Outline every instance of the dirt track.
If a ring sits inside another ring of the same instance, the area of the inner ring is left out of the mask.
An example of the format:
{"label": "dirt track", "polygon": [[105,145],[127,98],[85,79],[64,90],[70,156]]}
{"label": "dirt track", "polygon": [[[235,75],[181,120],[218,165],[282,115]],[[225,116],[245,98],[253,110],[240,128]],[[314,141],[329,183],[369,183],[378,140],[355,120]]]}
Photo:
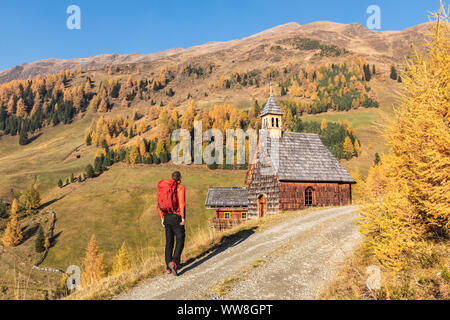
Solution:
{"label": "dirt track", "polygon": [[150,280],[137,286],[116,299],[147,300],[174,299],[272,299],[276,300],[295,299],[316,299],[324,285],[331,280],[337,268],[358,242],[360,237],[354,221],[357,214],[357,207],[341,207],[322,210],[288,220],[259,233],[248,233],[235,243],[220,248],[206,256],[183,267],[179,277],[164,275]]}

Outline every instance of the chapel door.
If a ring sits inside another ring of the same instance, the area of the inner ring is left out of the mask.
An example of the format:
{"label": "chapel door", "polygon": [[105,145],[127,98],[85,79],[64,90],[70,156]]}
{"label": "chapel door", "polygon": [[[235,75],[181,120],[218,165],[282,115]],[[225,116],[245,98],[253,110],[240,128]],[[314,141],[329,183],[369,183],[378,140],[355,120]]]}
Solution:
{"label": "chapel door", "polygon": [[258,213],[259,211],[258,217],[261,218],[265,216],[267,212],[267,199],[265,195],[261,195],[258,199]]}

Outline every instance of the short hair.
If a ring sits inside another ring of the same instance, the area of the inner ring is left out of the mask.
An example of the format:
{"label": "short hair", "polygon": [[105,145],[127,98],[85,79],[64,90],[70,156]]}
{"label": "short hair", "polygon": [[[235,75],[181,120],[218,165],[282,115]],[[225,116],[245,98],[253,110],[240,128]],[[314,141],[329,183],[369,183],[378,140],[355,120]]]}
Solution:
{"label": "short hair", "polygon": [[176,181],[180,181],[181,179],[181,173],[178,171],[174,172],[172,174],[172,179]]}

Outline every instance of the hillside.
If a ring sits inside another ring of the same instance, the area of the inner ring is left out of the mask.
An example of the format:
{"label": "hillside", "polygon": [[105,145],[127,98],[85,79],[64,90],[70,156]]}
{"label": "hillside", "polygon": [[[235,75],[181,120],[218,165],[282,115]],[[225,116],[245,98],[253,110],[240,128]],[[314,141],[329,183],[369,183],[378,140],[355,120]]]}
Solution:
{"label": "hillside", "polygon": [[[421,43],[425,36],[428,24],[420,25],[400,31],[374,31],[366,29],[362,25],[354,23],[349,25],[324,21],[308,24],[303,26],[296,23],[288,23],[242,39],[225,42],[210,42],[206,44],[185,49],[179,48],[152,54],[144,54],[136,53],[123,55],[113,54],[108,54],[91,57],[66,60],[48,59],[23,64],[0,72],[0,84],[13,80],[34,78],[38,75],[45,75],[58,72],[62,70],[74,70],[80,68],[84,70],[100,70],[110,66],[131,65],[138,64],[142,73],[148,70],[162,68],[166,66],[194,62],[208,61],[221,62],[223,69],[230,72],[236,69],[244,69],[254,66],[253,62],[257,60],[261,62],[271,61],[271,66],[275,62],[272,55],[268,54],[267,49],[274,45],[278,40],[296,37],[322,41],[345,48],[353,53],[361,56],[373,63],[379,63],[388,66],[392,63],[401,63],[413,44]],[[291,62],[287,57],[292,57],[298,62],[312,62],[309,56],[290,51],[283,53],[283,67]],[[252,57],[247,61],[243,59],[248,53]]]}
{"label": "hillside", "polygon": [[[178,127],[182,125],[183,117],[193,100],[197,114],[214,109],[214,105],[231,105],[240,111],[241,122],[257,126],[258,114],[249,118],[256,102],[262,105],[267,99],[269,82],[274,82],[276,98],[282,105],[297,111],[296,119],[335,122],[344,120],[352,125],[361,144],[361,154],[341,163],[349,170],[357,169],[365,176],[376,154],[387,151],[379,130],[384,122],[383,117],[389,117],[402,89],[399,83],[389,78],[391,65],[400,66],[414,43],[423,41],[427,25],[421,25],[402,31],[370,31],[357,24],[346,25],[329,22],[318,22],[302,26],[292,22],[242,39],[225,42],[213,42],[186,49],[175,49],[153,54],[105,55],[82,59],[37,61],[0,72],[0,83],[4,83],[0,96],[0,120],[8,118],[7,125],[14,128],[14,134],[0,134],[0,198],[10,203],[13,193],[22,192],[37,177],[42,200],[41,210],[51,209],[57,213],[56,233],[58,237],[43,266],[65,268],[72,264],[80,264],[91,236],[94,233],[109,265],[122,242],[126,241],[136,263],[149,256],[161,252],[163,235],[155,211],[155,183],[179,168],[186,178],[183,182],[188,186],[190,224],[188,238],[207,229],[207,218],[213,215],[204,206],[207,189],[213,186],[240,186],[244,182],[245,170],[211,170],[204,166],[153,165],[116,163],[97,178],[72,183],[62,188],[57,188],[58,180],[83,174],[88,164],[93,164],[94,156],[103,150],[102,143],[86,145],[86,135],[100,118],[129,120],[136,118],[135,127],[146,121],[148,125],[142,135],[128,136],[123,146],[129,147],[143,138],[161,137],[160,119],[163,111],[168,117],[176,111]],[[20,281],[34,287],[53,289],[59,281],[58,275],[44,275],[28,269],[36,256],[33,252],[34,232],[18,250],[1,247],[0,276],[10,287],[18,272]],[[347,71],[331,91],[344,88],[358,93],[344,110],[323,96],[327,86],[320,83],[311,90],[302,87],[320,82],[313,74],[333,70],[332,64]],[[21,125],[27,121],[33,127],[28,144],[19,146]],[[377,67],[370,81],[363,80],[363,68],[366,64]],[[295,80],[303,73],[301,94],[294,94]],[[26,227],[39,220],[37,216],[21,220]],[[367,107],[362,105],[373,98],[379,107]],[[37,77],[33,82],[7,82]],[[149,116],[154,106],[159,112],[155,117]],[[16,262],[26,256],[28,260],[17,266]],[[33,90],[46,93],[36,98]],[[105,110],[101,109],[103,99],[108,101]],[[47,75],[51,81],[39,83]],[[227,124],[217,121],[221,130]],[[121,147],[120,142],[107,147]],[[23,104],[18,95],[25,96]],[[2,227],[6,218],[0,217]],[[76,101],[79,92],[83,96]],[[137,112],[144,118],[135,117]]]}

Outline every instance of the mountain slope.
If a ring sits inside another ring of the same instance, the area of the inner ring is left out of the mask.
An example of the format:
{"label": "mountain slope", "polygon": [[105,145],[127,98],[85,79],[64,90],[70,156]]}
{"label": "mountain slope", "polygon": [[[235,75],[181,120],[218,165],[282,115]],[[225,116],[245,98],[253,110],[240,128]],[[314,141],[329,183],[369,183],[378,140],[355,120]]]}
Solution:
{"label": "mountain slope", "polygon": [[410,44],[423,40],[428,24],[420,25],[400,31],[371,31],[356,23],[349,25],[323,21],[301,26],[296,23],[290,23],[272,28],[246,38],[224,42],[212,42],[186,49],[173,49],[152,54],[143,54],[137,53],[120,55],[116,54],[108,54],[91,57],[66,60],[52,59],[41,60],[20,65],[0,72],[0,83],[4,83],[12,80],[33,78],[39,74],[44,75],[57,72],[66,69],[74,70],[80,68],[84,70],[104,69],[107,65],[115,65],[145,63],[151,63],[157,61],[173,63],[178,62],[183,62],[189,59],[209,54],[213,55],[223,51],[233,49],[233,53],[242,53],[246,51],[255,50],[258,45],[265,44],[271,44],[283,38],[294,37],[306,37],[341,46],[366,58],[378,61],[389,57],[390,62],[399,62],[410,48]]}

